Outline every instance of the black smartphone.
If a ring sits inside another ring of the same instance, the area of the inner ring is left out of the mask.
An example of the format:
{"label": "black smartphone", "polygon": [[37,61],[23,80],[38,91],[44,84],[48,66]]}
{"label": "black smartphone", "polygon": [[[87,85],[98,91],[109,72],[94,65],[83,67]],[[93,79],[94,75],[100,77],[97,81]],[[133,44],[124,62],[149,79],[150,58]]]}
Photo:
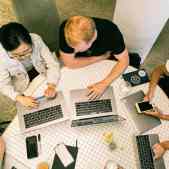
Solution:
{"label": "black smartphone", "polygon": [[27,155],[28,160],[29,159],[33,158],[38,157],[38,149],[37,136],[29,136],[31,137],[27,137],[26,139],[26,143]]}
{"label": "black smartphone", "polygon": [[147,101],[143,101],[143,102],[136,103],[136,106],[138,113],[143,113],[147,111],[153,110],[153,106]]}

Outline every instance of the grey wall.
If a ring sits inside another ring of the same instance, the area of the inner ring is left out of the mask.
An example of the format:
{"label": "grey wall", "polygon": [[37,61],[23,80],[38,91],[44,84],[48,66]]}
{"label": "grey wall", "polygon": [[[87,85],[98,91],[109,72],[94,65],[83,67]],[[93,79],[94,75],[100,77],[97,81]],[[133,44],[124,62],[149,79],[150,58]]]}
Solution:
{"label": "grey wall", "polygon": [[61,22],[65,19],[73,15],[83,15],[94,16],[98,17],[105,18],[112,20],[115,7],[115,1],[117,0],[13,0],[13,6],[18,20],[26,26],[31,32],[35,32],[41,35],[51,49],[54,50],[58,49],[58,29]]}
{"label": "grey wall", "polygon": [[52,50],[56,50],[58,47],[58,33],[59,21],[59,17],[57,9],[55,4],[55,0],[13,0],[13,6],[15,10],[15,12],[19,21],[25,25],[29,30],[31,32],[35,32],[42,36],[45,41],[50,48]]}
{"label": "grey wall", "polygon": [[157,65],[164,64],[167,62],[165,61],[169,59],[169,35],[168,37],[169,33],[169,18],[167,22],[166,22],[164,27],[158,37],[150,51],[147,56],[147,57],[144,62],[143,66],[147,68],[149,72],[153,72],[152,71]]}

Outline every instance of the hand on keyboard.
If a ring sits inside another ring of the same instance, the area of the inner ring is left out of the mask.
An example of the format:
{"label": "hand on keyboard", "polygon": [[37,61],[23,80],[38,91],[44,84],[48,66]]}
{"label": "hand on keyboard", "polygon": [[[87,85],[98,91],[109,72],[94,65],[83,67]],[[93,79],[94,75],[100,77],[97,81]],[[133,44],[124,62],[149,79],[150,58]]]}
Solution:
{"label": "hand on keyboard", "polygon": [[88,86],[88,92],[87,96],[88,96],[90,100],[94,100],[100,98],[106,89],[107,89],[108,85],[102,81],[97,83],[96,83],[92,85]]}
{"label": "hand on keyboard", "polygon": [[51,84],[49,84],[47,89],[46,89],[44,93],[45,97],[50,98],[55,98],[57,93],[56,90],[56,86]]}
{"label": "hand on keyboard", "polygon": [[157,159],[161,158],[165,152],[165,150],[161,143],[153,145],[154,158]]}
{"label": "hand on keyboard", "polygon": [[16,97],[16,101],[20,102],[22,105],[30,108],[37,108],[39,104],[37,100],[34,98],[30,96],[23,96],[19,95]]}

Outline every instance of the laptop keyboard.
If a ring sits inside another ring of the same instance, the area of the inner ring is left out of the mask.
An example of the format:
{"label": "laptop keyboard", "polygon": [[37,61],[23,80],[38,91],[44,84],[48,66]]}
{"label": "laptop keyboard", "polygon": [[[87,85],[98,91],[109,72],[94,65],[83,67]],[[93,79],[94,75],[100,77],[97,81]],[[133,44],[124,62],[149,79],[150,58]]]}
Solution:
{"label": "laptop keyboard", "polygon": [[86,115],[97,114],[109,112],[112,112],[112,108],[111,101],[110,99],[105,99],[103,100],[99,100],[91,101],[81,102],[75,103],[76,110],[77,116],[82,116]]}
{"label": "laptop keyboard", "polygon": [[147,135],[143,135],[141,136],[137,136],[136,138],[138,150],[139,156],[141,167],[141,169],[155,169],[154,166],[153,162],[153,158],[151,149],[149,140],[149,136]]}
{"label": "laptop keyboard", "polygon": [[62,118],[63,116],[61,105],[56,105],[58,106],[51,107],[41,110],[27,114],[24,115],[25,127],[28,128],[32,127],[48,122],[58,119]]}
{"label": "laptop keyboard", "polygon": [[81,119],[75,120],[72,121],[71,127],[83,126],[97,124],[103,123],[114,122],[119,120],[119,116],[117,115],[111,115],[107,116],[104,116],[92,118]]}

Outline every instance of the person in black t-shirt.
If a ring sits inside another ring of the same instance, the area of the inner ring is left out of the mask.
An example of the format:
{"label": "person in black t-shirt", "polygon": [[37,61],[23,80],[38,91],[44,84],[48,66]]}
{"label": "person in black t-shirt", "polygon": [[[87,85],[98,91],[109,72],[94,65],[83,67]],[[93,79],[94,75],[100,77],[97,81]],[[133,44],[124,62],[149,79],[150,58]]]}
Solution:
{"label": "person in black t-shirt", "polygon": [[112,69],[110,73],[101,81],[90,86],[88,86],[89,92],[89,98],[94,99],[98,98],[102,95],[105,90],[112,82],[115,79],[126,69],[129,63],[129,58],[127,49],[126,49],[122,34],[116,25],[110,21],[104,19],[94,18],[82,16],[73,16],[68,19],[61,24],[60,29],[59,47],[60,49],[59,53],[60,57],[64,64],[66,66],[73,69],[83,67],[99,61],[107,59],[113,56],[117,59],[117,63]]}

